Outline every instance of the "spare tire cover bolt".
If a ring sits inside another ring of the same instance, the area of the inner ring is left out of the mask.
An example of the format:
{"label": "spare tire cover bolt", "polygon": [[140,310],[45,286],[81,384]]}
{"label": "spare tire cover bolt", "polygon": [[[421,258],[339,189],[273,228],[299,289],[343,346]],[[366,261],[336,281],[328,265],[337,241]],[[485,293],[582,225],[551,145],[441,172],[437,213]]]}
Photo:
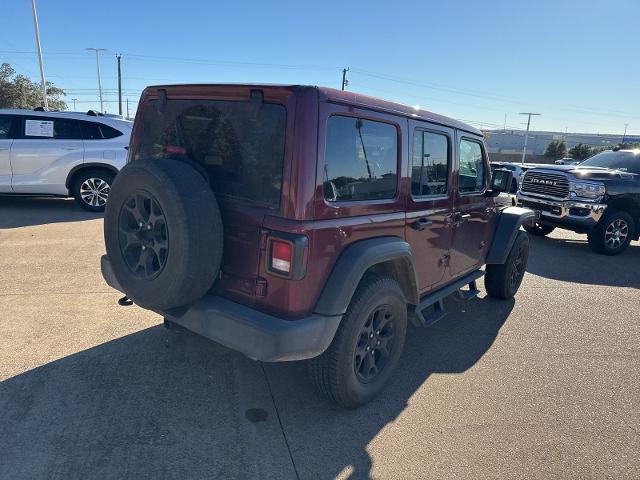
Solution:
{"label": "spare tire cover bolt", "polygon": [[143,244],[141,248],[143,251],[146,250],[146,246],[144,245]]}
{"label": "spare tire cover bolt", "polygon": [[143,227],[143,222],[139,222],[138,226],[141,227]]}
{"label": "spare tire cover bolt", "polygon": [[151,230],[152,227],[151,224],[148,224],[147,226],[147,230]]}

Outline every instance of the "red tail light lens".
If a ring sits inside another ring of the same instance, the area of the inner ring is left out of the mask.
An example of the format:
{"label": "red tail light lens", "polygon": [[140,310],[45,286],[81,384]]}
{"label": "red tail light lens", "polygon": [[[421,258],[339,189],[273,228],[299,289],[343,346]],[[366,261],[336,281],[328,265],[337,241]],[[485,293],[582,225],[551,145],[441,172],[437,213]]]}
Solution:
{"label": "red tail light lens", "polygon": [[168,145],[164,147],[165,153],[172,154],[184,154],[186,153],[186,149],[184,147]]}
{"label": "red tail light lens", "polygon": [[293,254],[293,247],[291,243],[277,240],[272,240],[271,245],[271,260],[270,265],[273,270],[286,274],[290,274],[291,270]]}

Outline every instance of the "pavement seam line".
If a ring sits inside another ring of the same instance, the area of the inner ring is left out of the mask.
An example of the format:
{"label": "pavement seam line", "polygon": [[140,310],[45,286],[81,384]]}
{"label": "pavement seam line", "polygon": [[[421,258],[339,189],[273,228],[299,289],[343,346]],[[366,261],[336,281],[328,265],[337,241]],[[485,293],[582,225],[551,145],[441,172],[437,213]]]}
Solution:
{"label": "pavement seam line", "polygon": [[285,444],[287,448],[294,471],[297,480],[301,480],[294,460],[288,440],[274,396],[267,373],[262,362],[259,362],[261,368],[268,388],[269,393],[271,397],[274,408],[281,430]]}

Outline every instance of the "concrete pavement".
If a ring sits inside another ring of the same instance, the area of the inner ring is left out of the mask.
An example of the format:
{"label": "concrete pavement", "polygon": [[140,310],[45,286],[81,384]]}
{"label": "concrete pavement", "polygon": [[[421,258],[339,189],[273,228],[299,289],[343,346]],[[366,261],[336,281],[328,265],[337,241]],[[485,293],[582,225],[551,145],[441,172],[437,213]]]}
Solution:
{"label": "concrete pavement", "polygon": [[158,316],[134,306],[118,307],[119,294],[104,284],[99,273],[99,257],[104,251],[101,216],[80,211],[70,200],[0,199],[0,414],[0,479],[39,478],[441,478],[462,477],[485,478],[638,478],[640,474],[640,378],[640,245],[636,241],[626,254],[612,258],[591,254],[583,237],[559,230],[546,239],[533,238],[528,273],[515,302],[496,302],[484,296],[467,303],[450,303],[453,313],[430,329],[411,328],[397,378],[377,400],[356,411],[343,411],[317,396],[307,377],[304,363],[260,364],[190,333],[165,331]]}

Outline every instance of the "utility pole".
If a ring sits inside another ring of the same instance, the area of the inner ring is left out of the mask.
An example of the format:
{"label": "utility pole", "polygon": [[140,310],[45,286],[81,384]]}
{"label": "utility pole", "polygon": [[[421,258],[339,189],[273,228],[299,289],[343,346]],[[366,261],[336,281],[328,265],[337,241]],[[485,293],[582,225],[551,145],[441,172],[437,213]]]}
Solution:
{"label": "utility pole", "polygon": [[100,111],[104,113],[103,100],[103,96],[101,84],[100,68],[99,61],[99,52],[107,50],[103,48],[86,48],[86,50],[91,51],[95,51],[96,57],[97,72],[98,80],[99,93],[100,105]]}
{"label": "utility pole", "polygon": [[622,143],[624,143],[626,138],[626,132],[629,124],[627,123],[623,124],[625,125],[624,133],[622,139]]}
{"label": "utility pole", "polygon": [[129,111],[129,100],[127,97],[126,102],[126,114],[127,112],[126,118],[128,119],[130,118]]}
{"label": "utility pole", "polygon": [[116,56],[117,60],[117,64],[118,84],[118,97],[119,111],[119,115],[122,116],[122,92],[121,71],[121,59],[122,55],[121,54],[117,54]]}
{"label": "utility pole", "polygon": [[342,88],[340,88],[344,91],[346,87],[349,83],[346,77],[347,73],[349,70],[349,68],[343,68],[342,73]]}
{"label": "utility pole", "polygon": [[507,115],[507,114],[506,112],[504,116],[503,133],[507,132],[506,131]]}
{"label": "utility pole", "polygon": [[36,41],[39,64],[40,71],[41,77],[41,86],[43,98],[43,105],[45,110],[47,110],[48,106],[46,84],[42,55],[38,23],[35,0],[32,0],[32,9]]}
{"label": "utility pole", "polygon": [[526,131],[523,150],[522,155],[521,164],[524,164],[526,155],[526,151],[528,140],[528,135],[530,128],[531,116],[540,115],[542,115],[538,113],[526,112],[522,113],[521,111],[520,115],[528,115],[528,118]]}
{"label": "utility pole", "polygon": [[74,109],[74,111],[78,111],[76,109],[76,101],[79,99],[75,98],[70,99],[73,101]]}

